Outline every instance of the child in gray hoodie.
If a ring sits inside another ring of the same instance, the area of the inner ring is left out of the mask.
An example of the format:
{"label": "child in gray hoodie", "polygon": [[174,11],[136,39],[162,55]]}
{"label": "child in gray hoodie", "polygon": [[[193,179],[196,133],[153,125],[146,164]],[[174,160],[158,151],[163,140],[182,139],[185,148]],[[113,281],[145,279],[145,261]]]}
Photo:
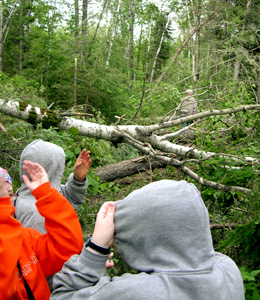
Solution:
{"label": "child in gray hoodie", "polygon": [[[81,254],[73,256],[64,265],[62,270],[54,276],[54,290],[51,296],[51,300],[81,299],[102,300],[191,300],[244,300],[244,291],[242,278],[238,268],[232,259],[220,253],[214,251],[210,229],[208,212],[199,192],[195,186],[184,181],[163,180],[146,185],[142,188],[131,193],[125,199],[114,202],[108,202],[104,203],[98,214],[92,239],[84,246]],[[109,248],[113,243],[115,239],[117,251],[129,266],[138,270],[138,274],[125,274],[119,277],[110,278],[106,273],[105,263],[109,256]]]}
{"label": "child in gray hoodie", "polygon": [[65,167],[65,154],[62,148],[52,143],[37,139],[26,146],[21,155],[20,160],[20,176],[22,184],[17,193],[18,195],[15,206],[16,206],[15,217],[21,222],[24,227],[31,227],[42,233],[47,233],[44,224],[44,218],[39,213],[35,205],[36,201],[27,187],[22,180],[22,175],[25,174],[22,168],[23,162],[27,160],[38,163],[45,169],[47,173],[52,186],[58,190],[72,205],[77,210],[81,204],[85,202],[85,198],[88,182],[86,177],[91,165],[90,151],[82,150],[74,166],[74,173],[71,173],[65,185],[60,185]]}

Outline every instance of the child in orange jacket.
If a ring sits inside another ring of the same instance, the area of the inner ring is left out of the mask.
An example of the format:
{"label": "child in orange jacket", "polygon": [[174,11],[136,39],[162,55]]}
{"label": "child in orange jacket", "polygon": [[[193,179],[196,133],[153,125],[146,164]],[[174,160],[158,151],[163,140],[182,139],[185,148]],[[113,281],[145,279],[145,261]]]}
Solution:
{"label": "child in orange jacket", "polygon": [[0,300],[19,299],[24,299],[47,300],[50,296],[50,292],[46,277],[57,273],[62,267],[64,263],[74,254],[80,254],[83,244],[83,238],[80,224],[76,212],[69,202],[54,188],[52,188],[48,180],[48,176],[43,167],[36,163],[25,161],[23,168],[31,178],[31,180],[24,174],[23,179],[28,188],[37,200],[36,205],[39,212],[45,219],[46,234],[42,234],[32,228],[26,228],[22,227],[21,223],[13,217],[15,209],[11,203],[5,178],[6,177],[0,174],[0,255],[1,259],[0,270]]}

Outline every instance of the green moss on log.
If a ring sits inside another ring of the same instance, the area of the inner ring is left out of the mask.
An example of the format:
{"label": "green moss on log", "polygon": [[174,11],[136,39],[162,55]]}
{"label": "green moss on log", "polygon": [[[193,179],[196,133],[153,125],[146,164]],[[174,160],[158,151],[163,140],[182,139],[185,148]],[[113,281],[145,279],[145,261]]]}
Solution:
{"label": "green moss on log", "polygon": [[[51,110],[41,108],[40,111],[41,116],[44,116],[41,118],[42,119],[37,121],[38,114],[37,113],[35,107],[31,107],[29,111],[28,110],[28,115],[27,122],[35,126],[38,123],[42,123],[43,127],[44,128],[57,127],[57,126],[62,119],[57,113]],[[20,111],[25,111],[29,104],[22,101],[19,101],[19,107]]]}
{"label": "green moss on log", "polygon": [[62,119],[57,113],[51,110],[45,109],[41,109],[41,113],[45,115],[42,120],[43,128],[48,128],[52,126],[53,127],[57,127],[60,122]]}

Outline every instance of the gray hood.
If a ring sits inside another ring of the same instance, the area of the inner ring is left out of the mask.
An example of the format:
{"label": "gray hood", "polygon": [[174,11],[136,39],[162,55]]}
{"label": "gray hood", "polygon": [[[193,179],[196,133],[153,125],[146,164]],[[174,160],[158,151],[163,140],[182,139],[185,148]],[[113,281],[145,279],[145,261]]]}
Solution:
{"label": "gray hood", "polygon": [[54,300],[112,300],[207,300],[244,300],[244,292],[242,278],[238,268],[232,259],[222,254],[214,252],[210,230],[208,213],[199,193],[195,186],[184,181],[179,182],[168,180],[162,180],[148,185],[131,193],[123,200],[116,201],[115,222],[115,232],[116,250],[128,265],[140,271],[137,275],[126,273],[119,277],[115,276],[111,278],[106,275],[105,264],[108,256],[95,254],[89,251],[84,247],[81,254],[73,256],[69,261],[64,264],[63,269],[55,278],[56,289],[50,298]]}
{"label": "gray hood", "polygon": [[172,271],[177,272],[192,272],[212,269],[215,263],[215,258],[210,230],[208,213],[199,193],[195,186],[184,181],[161,180],[147,185],[140,189],[133,192],[123,200],[116,201],[115,225],[116,223],[115,232],[117,250],[126,263],[132,267],[140,271],[149,272]]}
{"label": "gray hood", "polygon": [[16,203],[15,217],[22,223],[24,227],[32,227],[41,232],[44,233],[46,232],[44,225],[45,220],[39,213],[37,209],[35,204],[37,200],[32,195],[30,191],[23,182],[22,175],[26,173],[23,171],[22,167],[24,160],[28,160],[34,162],[36,162],[43,166],[48,174],[49,180],[52,186],[61,191],[61,185],[60,185],[65,166],[65,154],[62,148],[54,144],[46,142],[39,139],[30,143],[23,151],[20,158],[20,177],[22,184],[18,192],[18,197]]}
{"label": "gray hood", "polygon": [[52,143],[46,142],[40,139],[38,139],[26,146],[21,155],[20,160],[20,177],[22,184],[21,188],[19,191],[19,196],[25,192],[30,196],[30,192],[27,188],[23,182],[22,175],[25,174],[28,176],[23,170],[22,167],[24,160],[29,160],[33,162],[39,163],[47,171],[48,175],[50,181],[52,186],[60,190],[60,186],[65,166],[65,154],[62,148]]}

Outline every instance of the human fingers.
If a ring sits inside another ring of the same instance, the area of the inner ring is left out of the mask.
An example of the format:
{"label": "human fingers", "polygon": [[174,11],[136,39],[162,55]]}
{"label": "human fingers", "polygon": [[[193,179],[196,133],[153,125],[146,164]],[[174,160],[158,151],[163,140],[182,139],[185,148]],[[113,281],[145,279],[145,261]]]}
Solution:
{"label": "human fingers", "polygon": [[97,220],[100,221],[101,221],[106,218],[113,218],[115,210],[115,202],[109,201],[104,203],[103,203],[97,215]]}
{"label": "human fingers", "polygon": [[110,268],[114,267],[114,261],[109,259],[111,258],[109,257],[110,258],[106,261],[105,265],[106,269],[110,269]]}
{"label": "human fingers", "polygon": [[97,217],[94,230],[92,237],[93,241],[94,242],[99,245],[105,247],[109,247],[113,244],[114,238],[114,221],[115,203],[113,202],[105,202],[101,207],[97,215]]}
{"label": "human fingers", "polygon": [[27,161],[25,160],[23,164],[23,168],[29,175],[32,180],[31,183],[27,176],[22,178],[24,179],[27,186],[31,191],[33,187],[34,189],[40,185],[48,181],[48,176],[45,170],[40,164],[31,162],[32,161]]}

